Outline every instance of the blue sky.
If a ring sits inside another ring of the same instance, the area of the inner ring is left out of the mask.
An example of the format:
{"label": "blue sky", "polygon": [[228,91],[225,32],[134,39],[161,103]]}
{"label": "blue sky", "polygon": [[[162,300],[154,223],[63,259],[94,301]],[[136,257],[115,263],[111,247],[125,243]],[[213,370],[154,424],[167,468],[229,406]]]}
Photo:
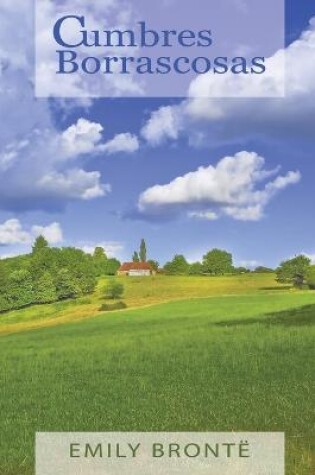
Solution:
{"label": "blue sky", "polygon": [[[219,121],[212,115],[213,104],[188,103],[177,99],[125,99],[97,100],[88,104],[60,101],[35,100],[22,57],[12,59],[9,43],[7,57],[0,51],[2,70],[0,77],[0,91],[9,86],[16,89],[14,97],[0,92],[0,117],[4,123],[0,137],[0,255],[5,256],[29,251],[31,240],[42,231],[54,245],[76,245],[88,250],[99,244],[124,261],[129,259],[143,236],[147,242],[150,257],[163,263],[177,253],[183,253],[192,261],[200,259],[205,252],[216,246],[233,252],[236,264],[259,265],[276,265],[280,261],[302,251],[315,257],[314,189],[315,115],[315,26],[308,23],[315,14],[315,7],[307,0],[291,0],[287,2],[286,31],[286,46],[299,41],[298,45],[288,51],[288,93],[285,99],[246,100],[240,104],[218,100],[215,104],[223,114]],[[3,14],[17,18],[17,11],[10,11],[10,4],[5,2]],[[307,30],[303,43],[298,39]],[[26,39],[31,32],[25,29]]]}

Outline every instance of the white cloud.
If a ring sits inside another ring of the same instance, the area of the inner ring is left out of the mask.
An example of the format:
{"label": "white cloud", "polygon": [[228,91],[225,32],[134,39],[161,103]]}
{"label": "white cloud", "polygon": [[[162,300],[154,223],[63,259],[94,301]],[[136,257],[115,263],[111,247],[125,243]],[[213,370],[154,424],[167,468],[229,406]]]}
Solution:
{"label": "white cloud", "polygon": [[30,234],[23,229],[21,224],[19,220],[15,219],[10,219],[0,225],[0,245],[23,244],[29,242],[30,238]]}
{"label": "white cloud", "polygon": [[127,133],[120,133],[110,140],[106,142],[102,142],[104,127],[100,124],[80,117],[76,123],[72,125],[59,136],[61,151],[67,158],[76,157],[80,155],[105,153],[112,154],[124,152],[125,153],[133,153],[138,150],[140,145],[137,136]]}
{"label": "white cloud", "polygon": [[67,156],[75,156],[89,153],[94,152],[97,147],[102,139],[102,135],[103,129],[102,125],[98,123],[92,122],[81,117],[77,122],[78,123],[72,125],[62,133],[60,138],[61,144],[62,149]]}
{"label": "white cloud", "polygon": [[139,149],[140,145],[137,136],[133,135],[129,133],[122,133],[117,135],[112,139],[107,142],[107,143],[100,147],[101,150],[110,154],[118,153],[122,152],[129,153],[134,153]]}
{"label": "white cloud", "polygon": [[49,196],[57,199],[59,195],[71,199],[79,199],[88,200],[104,196],[111,191],[110,185],[102,185],[100,182],[100,172],[86,172],[80,169],[73,169],[63,173],[53,172],[42,177],[41,178],[38,184],[40,189],[41,189]]}
{"label": "white cloud", "polygon": [[194,171],[178,177],[166,185],[156,185],[146,190],[140,195],[138,205],[139,212],[144,215],[162,215],[170,213],[180,213],[186,210],[189,217],[199,217],[212,220],[220,216],[228,216],[237,220],[250,221],[256,221],[262,218],[267,205],[276,193],[290,185],[295,184],[300,181],[301,177],[300,173],[291,171],[283,175],[275,176],[280,170],[266,170],[264,158],[253,152],[238,152],[235,156],[226,157],[219,161],[216,166],[201,167]]}
{"label": "white cloud", "polygon": [[[72,200],[84,200],[102,197],[109,193],[111,187],[106,183],[98,170],[87,171],[83,159],[89,154],[114,153],[119,151],[132,152],[139,146],[137,137],[130,134],[120,134],[107,142],[103,137],[103,126],[99,123],[87,120],[82,117],[68,128],[60,131],[56,126],[49,101],[34,99],[33,76],[33,21],[29,13],[34,7],[32,1],[10,2],[1,3],[0,56],[0,121],[2,125],[0,129],[0,208],[7,210],[21,211],[25,209],[60,209]],[[111,0],[94,2],[88,6],[82,0],[78,0],[77,5],[91,11],[93,15],[100,11],[104,13],[110,8],[115,7],[116,2]],[[19,32],[13,44],[11,39],[12,23]],[[53,2],[49,0],[46,4],[49,11],[54,8]],[[81,106],[87,106],[81,101]],[[55,107],[62,107],[55,103]]]}
{"label": "white cloud", "polygon": [[[161,109],[153,111],[142,132],[145,139],[152,145],[158,145],[166,140],[176,140],[182,132],[191,139],[190,143],[197,143],[194,139],[197,133],[204,140],[198,140],[198,145],[240,142],[250,137],[261,137],[284,138],[288,140],[293,137],[313,139],[314,135],[315,110],[314,106],[315,98],[315,20],[311,20],[309,27],[301,36],[284,50],[276,53],[268,61],[272,63],[281,64],[284,58],[286,67],[285,84],[285,98],[218,98],[224,96],[235,95],[235,91],[247,92],[249,96],[261,89],[265,91],[279,91],[281,87],[281,76],[270,78],[267,74],[252,76],[248,80],[239,75],[239,79],[224,75],[213,84],[207,75],[197,77],[191,85],[190,91],[191,97],[179,104],[167,107],[167,117],[171,117],[171,122],[162,120],[163,116]],[[208,94],[209,87],[211,87],[211,95],[219,97],[210,99],[203,97]],[[273,67],[274,71],[282,68]]]}
{"label": "white cloud", "polygon": [[151,116],[147,122],[142,129],[141,134],[146,141],[152,145],[158,145],[168,139],[175,140],[179,137],[180,127],[181,122],[180,117],[180,110],[175,106],[164,106],[153,112]]}
{"label": "white cloud", "polygon": [[9,219],[0,225],[0,245],[29,244],[34,240],[37,236],[42,235],[46,238],[49,243],[54,244],[59,243],[63,241],[63,234],[62,229],[59,223],[55,222],[50,224],[46,226],[34,225],[28,230],[24,228],[20,220],[16,219]]}
{"label": "white cloud", "polygon": [[47,241],[51,244],[55,244],[59,243],[63,241],[63,232],[61,227],[59,223],[55,222],[49,225],[45,226],[34,225],[32,228],[32,234],[33,236],[37,236],[41,235],[44,236]]}
{"label": "white cloud", "polygon": [[78,246],[83,250],[83,251],[89,254],[93,254],[96,247],[102,247],[106,253],[107,257],[111,258],[115,257],[117,258],[124,249],[124,245],[120,242],[113,241],[105,242],[107,241],[94,244],[96,243],[86,243]]}

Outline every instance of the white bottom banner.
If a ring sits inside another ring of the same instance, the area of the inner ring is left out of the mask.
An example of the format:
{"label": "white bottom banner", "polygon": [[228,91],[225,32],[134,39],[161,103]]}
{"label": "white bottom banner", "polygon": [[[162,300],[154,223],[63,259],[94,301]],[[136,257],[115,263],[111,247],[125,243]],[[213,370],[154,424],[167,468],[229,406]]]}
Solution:
{"label": "white bottom banner", "polygon": [[112,432],[108,433],[36,433],[36,475],[173,475],[284,475],[285,471],[284,464],[284,433],[166,433],[134,433]]}

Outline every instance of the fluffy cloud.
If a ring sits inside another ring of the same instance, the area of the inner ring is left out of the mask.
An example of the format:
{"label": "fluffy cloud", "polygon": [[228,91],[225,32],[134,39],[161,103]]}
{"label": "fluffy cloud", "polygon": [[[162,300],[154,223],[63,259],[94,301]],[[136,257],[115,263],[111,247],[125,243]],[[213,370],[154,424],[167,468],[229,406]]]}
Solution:
{"label": "fluffy cloud", "polygon": [[146,141],[153,145],[158,145],[167,139],[177,140],[181,127],[181,119],[180,108],[173,106],[164,106],[153,112],[151,116],[145,125],[142,129],[141,134]]}
{"label": "fluffy cloud", "polygon": [[61,134],[60,140],[62,149],[66,155],[70,157],[93,152],[100,142],[102,138],[102,134],[103,128],[101,124],[92,122],[82,118],[80,118],[77,123],[72,125]]}
{"label": "fluffy cloud", "polygon": [[31,227],[31,229],[27,230],[23,227],[22,223],[17,219],[10,219],[0,225],[0,246],[8,245],[21,244],[30,244],[37,236],[42,235],[46,238],[49,243],[54,244],[59,243],[63,241],[63,233],[60,224],[56,222],[49,224],[51,225],[43,226],[35,225]]}
{"label": "fluffy cloud", "polygon": [[128,153],[133,153],[138,150],[140,146],[139,141],[137,137],[129,133],[122,133],[116,135],[113,139],[109,141],[101,147],[104,152],[111,154],[123,152]]}
{"label": "fluffy cloud", "polygon": [[214,220],[221,216],[228,216],[236,220],[249,221],[256,221],[262,218],[265,208],[272,198],[280,191],[291,185],[298,183],[302,177],[298,171],[291,171],[283,175],[278,175],[280,169],[272,170],[265,169],[265,160],[256,153],[244,151],[230,157],[226,157],[219,161],[216,166],[201,167],[183,176],[178,177],[166,185],[156,185],[143,192],[139,198],[138,207],[140,213],[144,216],[161,216],[169,214],[178,214],[186,210],[189,217]]}
{"label": "fluffy cloud", "polygon": [[55,222],[51,224],[46,226],[33,225],[31,233],[34,237],[41,235],[45,237],[47,241],[51,244],[55,244],[59,243],[63,241],[63,232],[61,227],[59,223]]}
{"label": "fluffy cloud", "polygon": [[[216,144],[241,141],[251,137],[287,138],[299,137],[312,140],[314,136],[313,126],[315,119],[315,110],[314,106],[315,96],[315,19],[312,19],[308,28],[301,36],[283,51],[278,51],[268,61],[279,65],[280,76],[271,79],[266,74],[255,77],[251,76],[253,83],[241,78],[237,79],[225,75],[219,80],[214,83],[206,76],[199,76],[190,86],[190,98],[177,105],[167,108],[167,115],[162,108],[153,112],[141,133],[150,145],[158,145],[165,140],[176,140],[181,132],[189,136],[192,142],[201,144],[203,138],[205,143]],[[218,96],[235,95],[235,89],[246,89],[249,96],[259,89],[280,92],[281,84],[281,66],[284,59],[286,67],[285,98],[235,98],[225,99]],[[208,95],[208,87],[212,88],[211,94],[219,98],[208,99],[202,96]],[[171,120],[162,120],[166,114]],[[194,140],[197,134],[200,140]]]}
{"label": "fluffy cloud", "polygon": [[133,153],[139,149],[139,142],[137,137],[129,133],[124,133],[118,134],[112,139],[106,142],[102,141],[103,126],[98,123],[92,122],[81,117],[77,122],[71,126],[61,134],[60,139],[61,150],[63,151],[66,157],[70,157],[93,153],[95,154],[105,152],[103,153],[113,154],[122,152],[129,153]]}
{"label": "fluffy cloud", "polygon": [[91,243],[87,243],[77,246],[79,247],[85,252],[89,254],[93,254],[96,247],[102,247],[109,258],[118,257],[124,249],[124,245],[120,242],[112,241],[108,241],[110,242]]}
{"label": "fluffy cloud", "polygon": [[[0,120],[2,125],[0,129],[0,207],[5,210],[42,209],[53,209],[62,207],[71,199],[86,199],[105,195],[109,186],[103,183],[99,171],[85,171],[79,160],[86,144],[81,136],[71,137],[71,133],[65,134],[56,128],[48,100],[35,100],[33,85],[33,20],[29,12],[33,7],[32,2],[5,2],[1,7],[0,54]],[[12,23],[19,32],[13,43],[11,39]],[[77,147],[77,153],[70,146]],[[70,155],[73,161],[68,161]],[[74,166],[73,160],[78,161]],[[43,185],[47,182],[47,188]]]}
{"label": "fluffy cloud", "polygon": [[[132,153],[139,145],[137,137],[130,134],[120,134],[107,142],[103,137],[103,125],[81,118],[67,129],[60,131],[56,126],[49,101],[34,99],[33,76],[33,21],[28,12],[34,7],[31,1],[11,2],[6,1],[0,6],[1,20],[0,43],[0,121],[2,125],[0,129],[0,208],[6,210],[42,209],[47,210],[61,209],[71,200],[85,200],[99,198],[110,192],[110,186],[103,181],[101,174],[98,170],[86,171],[86,155],[91,154],[110,154],[118,152]],[[89,8],[93,14],[98,11],[104,12],[113,7],[116,1],[94,2]],[[10,38],[13,23],[19,32],[13,44]],[[78,7],[87,8],[83,1],[78,0]],[[49,0],[46,7],[53,7],[53,2]]]}

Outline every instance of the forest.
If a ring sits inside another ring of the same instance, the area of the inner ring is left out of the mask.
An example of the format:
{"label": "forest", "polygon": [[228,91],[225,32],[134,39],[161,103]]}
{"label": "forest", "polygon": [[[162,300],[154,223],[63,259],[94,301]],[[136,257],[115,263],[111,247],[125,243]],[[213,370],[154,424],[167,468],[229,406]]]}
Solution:
{"label": "forest", "polygon": [[0,260],[0,312],[22,308],[34,304],[44,304],[78,297],[94,291],[98,278],[102,275],[115,275],[120,265],[119,261],[115,259],[109,259],[102,248],[96,248],[93,255],[86,254],[82,250],[71,247],[57,248],[50,248],[44,236],[39,236],[34,243],[31,254],[23,255],[6,259]]}

